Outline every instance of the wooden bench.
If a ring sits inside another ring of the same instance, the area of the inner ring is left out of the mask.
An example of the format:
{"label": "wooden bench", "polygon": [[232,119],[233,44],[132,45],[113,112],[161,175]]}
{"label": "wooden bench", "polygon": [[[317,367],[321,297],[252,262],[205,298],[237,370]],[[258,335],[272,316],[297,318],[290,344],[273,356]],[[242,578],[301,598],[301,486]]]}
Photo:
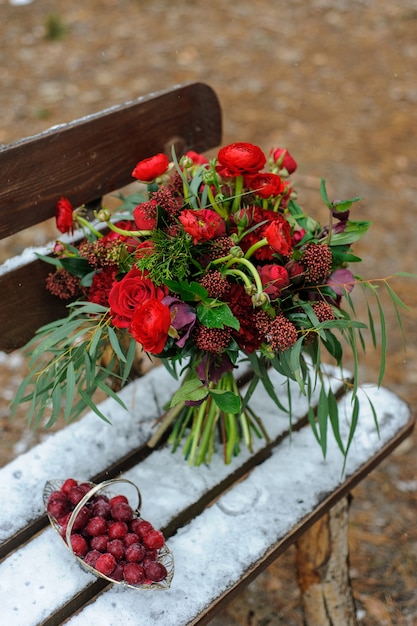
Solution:
{"label": "wooden bench", "polygon": [[[407,405],[387,389],[366,388],[379,416],[380,434],[376,432],[373,413],[366,402],[362,402],[358,429],[342,476],[343,459],[335,442],[330,441],[325,461],[308,425],[306,399],[301,395],[295,403],[291,437],[288,431],[288,415],[281,414],[259,386],[253,398],[253,408],[261,414],[272,442],[256,441],[254,454],[243,452],[226,467],[219,454],[210,465],[193,468],[163,444],[154,449],[148,446],[155,422],[178,383],[160,366],[129,384],[120,393],[130,410],[127,414],[113,399],[105,400],[100,408],[113,424],[105,425],[93,413],[62,429],[0,470],[0,597],[3,622],[17,625],[101,624],[135,626],[205,624],[293,542],[298,544],[298,574],[307,624],[321,626],[355,624],[355,610],[349,581],[347,535],[348,493],[410,433],[414,423]],[[25,228],[33,227],[54,214],[57,197],[69,196],[75,205],[98,206],[103,196],[131,182],[132,163],[175,145],[178,152],[205,151],[221,144],[221,112],[215,93],[205,84],[192,84],[171,89],[59,127],[0,150],[2,185],[0,189],[0,238],[4,238]],[[72,477],[95,481],[123,476],[138,484],[143,496],[142,514],[163,530],[175,559],[175,573],[170,590],[150,592],[121,588],[82,570],[48,523],[43,507],[42,490],[47,479]],[[21,347],[40,325],[63,314],[62,305],[45,290],[44,281],[48,268],[26,250],[19,259],[12,259],[0,268],[0,350],[10,352]],[[351,399],[341,394],[340,383],[329,367],[328,383],[340,396],[341,415],[346,414],[341,434],[347,436]],[[273,373],[277,390],[282,381]],[[244,379],[245,370],[236,374]]]}

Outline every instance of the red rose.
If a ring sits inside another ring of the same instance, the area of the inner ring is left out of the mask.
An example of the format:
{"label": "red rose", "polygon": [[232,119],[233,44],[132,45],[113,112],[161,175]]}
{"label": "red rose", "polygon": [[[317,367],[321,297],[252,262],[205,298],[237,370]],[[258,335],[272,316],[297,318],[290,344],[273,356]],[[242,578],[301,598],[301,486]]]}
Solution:
{"label": "red rose", "polygon": [[267,240],[269,245],[273,248],[274,251],[285,256],[289,256],[292,248],[290,226],[283,216],[277,215],[275,219],[265,228],[263,233]]}
{"label": "red rose", "polygon": [[74,228],[73,215],[74,210],[72,205],[70,201],[65,197],[61,197],[56,206],[56,211],[55,215],[56,219],[56,226],[60,233],[72,233]]}
{"label": "red rose", "polygon": [[194,245],[202,241],[207,241],[225,234],[226,229],[224,220],[214,210],[208,209],[195,210],[187,209],[180,214],[179,219],[183,226],[185,231],[193,237]]}
{"label": "red rose", "polygon": [[237,142],[224,147],[218,152],[218,164],[217,169],[220,175],[226,177],[233,177],[245,174],[254,174],[260,171],[264,166],[266,162],[266,157],[259,147],[249,143],[241,142]]}
{"label": "red rose", "polygon": [[127,273],[122,280],[114,283],[108,297],[112,322],[116,326],[120,328],[130,328],[132,317],[137,307],[151,299],[162,300],[167,294],[165,288],[160,287],[156,287],[152,281],[144,276],[142,272],[134,268]]}
{"label": "red rose", "polygon": [[292,174],[296,169],[298,165],[287,149],[276,148],[278,149],[272,149],[271,152],[274,161],[279,164],[280,169],[284,168],[287,170],[288,174]]}
{"label": "red rose", "polygon": [[155,200],[150,200],[141,204],[140,204],[134,209],[133,214],[134,219],[136,226],[139,230],[151,230],[156,227],[157,215],[157,204]]}
{"label": "red rose", "polygon": [[167,157],[164,153],[160,153],[151,157],[138,162],[132,173],[133,177],[137,178],[140,182],[149,183],[153,181],[167,171],[169,165],[169,161]]}
{"label": "red rose", "polygon": [[260,173],[245,177],[245,185],[259,197],[265,199],[269,198],[272,196],[279,196],[284,190],[284,186],[279,176],[272,173]]}
{"label": "red rose", "polygon": [[142,345],[145,351],[155,354],[161,353],[165,346],[168,337],[168,333],[171,323],[171,316],[169,307],[165,305],[158,299],[152,298],[137,307],[132,318],[130,331],[135,340]]}
{"label": "red rose", "polygon": [[264,287],[264,292],[272,299],[278,298],[281,294],[282,289],[283,289],[289,285],[289,276],[285,267],[273,264],[269,264],[258,268],[258,272]]}

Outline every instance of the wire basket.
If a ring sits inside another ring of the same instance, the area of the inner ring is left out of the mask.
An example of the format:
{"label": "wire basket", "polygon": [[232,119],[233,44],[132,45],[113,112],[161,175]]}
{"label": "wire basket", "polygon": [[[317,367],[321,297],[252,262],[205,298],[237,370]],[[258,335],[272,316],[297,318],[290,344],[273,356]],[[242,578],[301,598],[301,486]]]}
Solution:
{"label": "wire basket", "polygon": [[133,488],[136,493],[137,503],[136,508],[132,507],[134,514],[134,518],[141,519],[140,510],[142,499],[140,491],[136,484],[126,479],[112,479],[96,484],[89,481],[76,481],[80,484],[89,485],[90,489],[77,504],[71,512],[64,534],[63,528],[54,516],[49,513],[48,508],[48,503],[52,493],[60,490],[65,481],[61,479],[50,480],[46,482],[43,493],[43,499],[45,508],[51,525],[61,538],[66,546],[77,560],[83,569],[92,573],[98,577],[103,578],[112,583],[121,585],[135,589],[148,590],[163,590],[169,588],[174,574],[174,560],[173,555],[165,543],[162,547],[158,549],[157,562],[161,563],[166,568],[167,574],[165,578],[161,581],[144,584],[140,583],[134,585],[129,583],[124,580],[116,580],[95,569],[93,566],[85,562],[83,558],[74,553],[71,542],[71,536],[74,524],[77,517],[83,507],[86,506],[93,497],[100,492],[110,498],[117,494],[112,493],[111,489],[114,485],[122,483],[127,484]]}

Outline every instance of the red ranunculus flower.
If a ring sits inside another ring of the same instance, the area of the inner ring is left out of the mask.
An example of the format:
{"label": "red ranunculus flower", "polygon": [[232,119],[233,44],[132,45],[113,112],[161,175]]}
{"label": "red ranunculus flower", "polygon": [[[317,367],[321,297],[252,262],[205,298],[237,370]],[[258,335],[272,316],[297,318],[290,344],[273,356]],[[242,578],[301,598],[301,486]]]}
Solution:
{"label": "red ranunculus flower", "polygon": [[287,170],[288,174],[292,174],[296,169],[298,165],[287,149],[278,148],[276,149],[272,149],[271,152],[274,161],[280,163],[280,168],[284,168]]}
{"label": "red ranunculus flower", "polygon": [[168,333],[171,323],[171,316],[169,307],[162,303],[159,299],[151,298],[136,308],[132,318],[130,332],[136,341],[143,346],[144,351],[154,354],[158,354],[162,352],[165,346],[168,337]]}
{"label": "red ranunculus flower", "polygon": [[133,212],[133,215],[136,226],[139,230],[151,230],[156,227],[157,219],[157,205],[156,201],[151,199],[147,202],[144,202],[136,207]]}
{"label": "red ranunculus flower", "polygon": [[282,289],[288,286],[290,281],[288,273],[285,267],[274,264],[269,264],[258,268],[258,272],[264,287],[264,291],[272,300],[278,298],[281,294]]}
{"label": "red ranunculus flower", "polygon": [[120,281],[114,283],[109,294],[109,303],[112,320],[113,325],[120,328],[130,328],[132,317],[137,307],[151,299],[162,300],[167,294],[167,289],[164,287],[156,287],[152,281],[135,268],[127,273]]}
{"label": "red ranunculus flower", "polygon": [[289,256],[292,250],[290,226],[283,216],[277,215],[277,217],[265,228],[263,233],[267,240],[269,245],[273,248],[274,251],[284,256]]}
{"label": "red ranunculus flower", "polygon": [[163,152],[156,155],[138,162],[131,175],[136,178],[141,182],[146,183],[150,183],[167,171],[169,165],[169,161],[167,157]]}
{"label": "red ranunculus flower", "polygon": [[235,177],[241,175],[258,173],[264,166],[266,162],[266,157],[260,148],[250,143],[242,142],[233,143],[220,149],[218,156],[218,163],[217,170],[222,177]]}
{"label": "red ranunculus flower", "polygon": [[62,233],[72,233],[74,228],[73,213],[74,209],[70,201],[66,197],[61,197],[57,203],[55,216],[57,229]]}
{"label": "red ranunculus flower", "polygon": [[180,214],[179,219],[183,226],[185,231],[193,237],[194,244],[204,241],[207,241],[224,235],[226,231],[224,220],[214,210],[208,209],[195,210],[187,209]]}
{"label": "red ranunculus flower", "polygon": [[245,177],[245,185],[251,190],[255,192],[257,196],[264,199],[268,199],[272,196],[279,196],[285,189],[280,177],[276,174],[270,173],[260,173],[248,176]]}
{"label": "red ranunculus flower", "polygon": [[184,155],[186,156],[192,160],[193,164],[198,165],[203,165],[208,163],[209,162],[207,158],[203,155],[194,151],[189,151]]}

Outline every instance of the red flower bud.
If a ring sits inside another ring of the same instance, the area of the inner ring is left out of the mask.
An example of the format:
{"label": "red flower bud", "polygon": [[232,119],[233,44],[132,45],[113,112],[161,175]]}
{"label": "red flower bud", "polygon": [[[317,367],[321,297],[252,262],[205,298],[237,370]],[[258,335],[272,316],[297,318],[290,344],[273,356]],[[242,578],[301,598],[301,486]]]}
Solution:
{"label": "red flower bud", "polygon": [[73,215],[74,210],[72,205],[70,201],[65,197],[61,197],[56,206],[56,213],[55,213],[57,229],[62,233],[72,233],[74,228]]}
{"label": "red flower bud", "polygon": [[292,174],[297,168],[297,163],[288,151],[287,149],[278,148],[276,149],[272,149],[271,152],[273,159],[278,165],[280,169],[284,168],[287,170],[288,174]]}

